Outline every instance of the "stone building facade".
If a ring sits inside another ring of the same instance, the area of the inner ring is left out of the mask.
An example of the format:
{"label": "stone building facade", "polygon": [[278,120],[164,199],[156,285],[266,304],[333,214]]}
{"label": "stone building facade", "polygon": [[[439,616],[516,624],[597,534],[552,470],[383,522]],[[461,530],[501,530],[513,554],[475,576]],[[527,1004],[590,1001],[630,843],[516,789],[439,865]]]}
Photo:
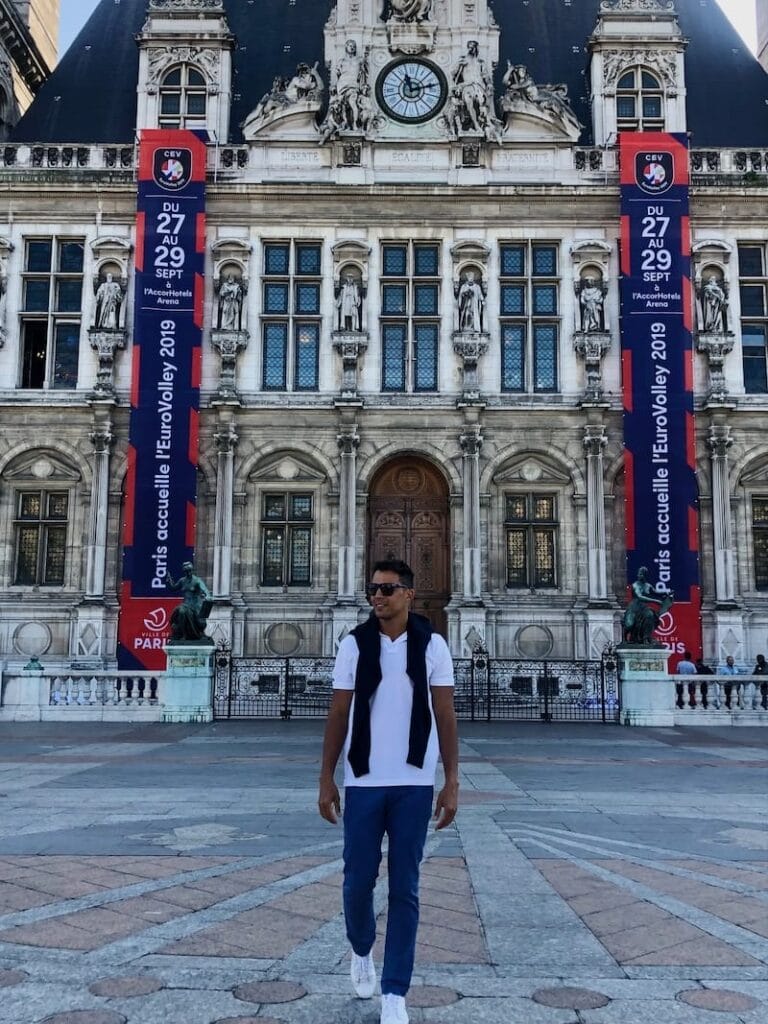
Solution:
{"label": "stone building facade", "polygon": [[56,64],[60,4],[59,0],[0,0],[0,141],[6,140],[22,114],[26,110]]}
{"label": "stone building facade", "polygon": [[695,364],[705,658],[746,662],[768,647],[768,169],[768,77],[731,29],[714,0],[581,0],[577,5],[511,0],[262,0],[257,9],[242,0],[106,0],[23,119],[0,158],[0,303],[0,658],[15,665],[38,653],[47,664],[113,664],[116,651],[123,495],[126,477],[135,266],[136,130],[166,126],[210,132],[206,293],[196,571],[212,584],[212,635],[247,654],[329,653],[366,610],[362,591],[371,561],[389,554],[406,557],[416,569],[420,608],[444,631],[457,655],[478,632],[497,656],[597,658],[616,634],[626,590],[620,327],[618,132],[659,130],[691,134]]}

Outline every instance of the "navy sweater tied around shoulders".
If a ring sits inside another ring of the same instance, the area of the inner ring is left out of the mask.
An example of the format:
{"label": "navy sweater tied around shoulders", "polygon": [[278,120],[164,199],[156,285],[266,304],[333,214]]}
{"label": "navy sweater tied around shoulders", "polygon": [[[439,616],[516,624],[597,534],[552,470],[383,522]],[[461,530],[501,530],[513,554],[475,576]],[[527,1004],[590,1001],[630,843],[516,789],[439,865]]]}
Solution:
{"label": "navy sweater tied around shoulders", "polygon": [[[370,707],[382,678],[381,663],[381,635],[378,618],[372,613],[367,621],[358,626],[352,633],[356,640],[359,652],[355,683],[355,697],[351,740],[348,758],[356,779],[370,773],[369,763],[371,744]],[[429,619],[410,612],[407,626],[407,673],[413,685],[413,700],[410,725],[407,763],[419,769],[423,767],[433,720],[429,706],[426,653],[433,632]]]}

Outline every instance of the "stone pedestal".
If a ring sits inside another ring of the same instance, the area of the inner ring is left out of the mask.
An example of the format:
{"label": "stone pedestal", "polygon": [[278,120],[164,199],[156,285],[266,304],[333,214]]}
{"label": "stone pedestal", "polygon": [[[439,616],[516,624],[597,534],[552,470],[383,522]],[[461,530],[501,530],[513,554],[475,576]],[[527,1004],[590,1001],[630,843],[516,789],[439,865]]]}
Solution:
{"label": "stone pedestal", "polygon": [[674,726],[675,687],[668,674],[668,662],[672,652],[662,647],[637,647],[629,645],[618,645],[616,652],[618,657],[621,698],[621,722],[627,726],[670,727]]}
{"label": "stone pedestal", "polygon": [[8,720],[18,722],[40,722],[42,718],[42,710],[48,707],[50,700],[50,681],[43,673],[43,666],[34,657],[22,672],[8,679],[2,689],[0,720]]}
{"label": "stone pedestal", "polygon": [[173,643],[166,646],[167,660],[167,671],[163,679],[161,696],[162,704],[162,721],[166,723],[210,723],[213,719],[213,689],[214,675],[213,656],[215,649],[212,643]]}

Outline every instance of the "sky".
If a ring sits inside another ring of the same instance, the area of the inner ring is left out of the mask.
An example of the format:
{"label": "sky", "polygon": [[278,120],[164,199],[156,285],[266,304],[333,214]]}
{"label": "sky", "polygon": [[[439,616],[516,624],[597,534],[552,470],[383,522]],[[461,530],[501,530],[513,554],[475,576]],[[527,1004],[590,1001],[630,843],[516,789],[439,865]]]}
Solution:
{"label": "sky", "polygon": [[[61,0],[60,54],[64,53],[98,4],[99,0]],[[729,17],[753,50],[756,49],[755,34],[754,0],[718,0],[722,8],[728,13]]]}

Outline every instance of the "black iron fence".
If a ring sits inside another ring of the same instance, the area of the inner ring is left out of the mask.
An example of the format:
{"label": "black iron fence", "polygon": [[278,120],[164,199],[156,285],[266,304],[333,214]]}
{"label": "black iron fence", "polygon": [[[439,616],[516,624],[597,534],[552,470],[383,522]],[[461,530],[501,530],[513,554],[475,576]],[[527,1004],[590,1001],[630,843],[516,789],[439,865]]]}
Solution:
{"label": "black iron fence", "polygon": [[[455,704],[458,718],[475,721],[587,721],[613,723],[619,721],[619,693],[615,659],[607,657],[600,661],[532,660],[499,659],[480,654],[470,659],[458,659],[454,661],[456,677]],[[229,650],[220,648],[217,652],[214,694],[214,716],[220,719],[245,718],[324,718],[330,705],[334,659],[327,657],[277,658],[271,657],[233,657]]]}

